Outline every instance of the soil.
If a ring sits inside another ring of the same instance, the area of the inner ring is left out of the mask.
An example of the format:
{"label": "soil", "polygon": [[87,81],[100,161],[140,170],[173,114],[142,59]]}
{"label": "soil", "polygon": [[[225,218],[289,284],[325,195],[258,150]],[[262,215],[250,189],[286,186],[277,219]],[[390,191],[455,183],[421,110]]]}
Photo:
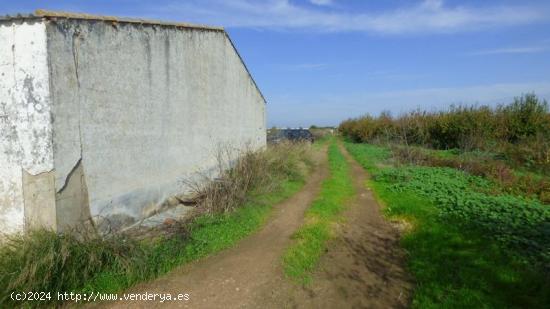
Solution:
{"label": "soil", "polygon": [[245,239],[232,248],[179,268],[156,280],[135,286],[125,293],[189,293],[189,301],[164,302],[138,301],[99,303],[96,307],[119,308],[150,308],[163,307],[186,308],[395,308],[406,307],[410,301],[412,282],[405,269],[405,256],[399,245],[399,232],[382,217],[379,206],[370,191],[365,185],[368,174],[341,148],[352,167],[353,180],[357,195],[350,203],[345,213],[345,220],[336,228],[336,237],[330,242],[311,283],[304,287],[294,283],[284,276],[281,257],[292,242],[291,235],[302,225],[305,211],[319,193],[322,181],[329,175],[325,150],[318,153],[318,166],[301,191],[275,207],[270,221],[257,233]]}
{"label": "soil", "polygon": [[322,258],[317,272],[313,275],[313,279],[311,284],[291,293],[288,301],[289,307],[300,308],[405,308],[409,306],[414,285],[411,277],[406,270],[406,258],[404,250],[399,246],[400,232],[382,216],[380,207],[367,185],[368,175],[364,170],[349,154],[343,147],[339,147],[350,165],[356,195],[349,205],[344,215],[345,220],[337,229],[337,236],[329,243],[327,251]]}

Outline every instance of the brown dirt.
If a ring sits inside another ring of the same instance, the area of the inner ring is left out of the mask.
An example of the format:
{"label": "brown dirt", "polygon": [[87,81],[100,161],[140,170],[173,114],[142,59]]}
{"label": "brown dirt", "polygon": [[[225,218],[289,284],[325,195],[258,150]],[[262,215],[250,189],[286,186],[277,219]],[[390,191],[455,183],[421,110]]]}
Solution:
{"label": "brown dirt", "polygon": [[412,280],[405,268],[405,254],[399,243],[400,236],[399,231],[383,218],[380,207],[366,183],[368,176],[364,170],[347,152],[344,148],[339,147],[350,164],[356,196],[349,205],[344,215],[346,221],[337,228],[337,236],[329,243],[327,252],[321,259],[318,270],[313,276],[312,283],[308,286],[293,290],[287,303],[296,308],[404,308],[409,306],[413,287]]}
{"label": "brown dirt", "polygon": [[156,280],[138,285],[125,293],[171,293],[175,295],[179,293],[188,293],[190,297],[189,301],[183,301],[164,303],[149,301],[134,301],[97,304],[98,307],[115,308],[155,308],[159,307],[208,308],[231,308],[254,307],[253,303],[258,292],[267,290],[285,283],[281,262],[281,257],[291,241],[291,236],[299,227],[302,223],[305,211],[319,193],[322,180],[328,176],[326,147],[314,154],[318,165],[316,169],[309,177],[307,182],[302,190],[290,198],[276,206],[270,221],[257,233],[245,239],[232,248],[193,263],[183,266]]}
{"label": "brown dirt", "polygon": [[275,207],[273,218],[260,231],[228,250],[182,267],[159,279],[136,286],[126,293],[190,293],[190,301],[164,303],[154,302],[120,302],[99,304],[100,307],[119,308],[144,308],[167,307],[200,308],[400,308],[409,305],[412,286],[411,281],[404,268],[404,254],[398,243],[400,234],[381,215],[380,208],[369,189],[365,185],[368,174],[342,149],[351,166],[357,196],[351,202],[345,214],[346,219],[337,229],[337,237],[329,244],[327,252],[321,259],[318,271],[313,274],[313,282],[307,286],[299,286],[284,277],[280,258],[291,243],[291,236],[302,223],[304,212],[319,193],[321,182],[328,174],[325,150],[320,157],[319,168],[313,173],[303,189],[293,197]]}

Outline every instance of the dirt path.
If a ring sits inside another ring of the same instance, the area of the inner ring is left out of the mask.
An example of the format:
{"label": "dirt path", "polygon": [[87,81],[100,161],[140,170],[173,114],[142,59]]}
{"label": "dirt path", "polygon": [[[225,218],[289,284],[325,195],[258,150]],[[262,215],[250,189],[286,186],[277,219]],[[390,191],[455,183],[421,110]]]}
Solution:
{"label": "dirt path", "polygon": [[256,297],[262,291],[271,291],[272,288],[286,284],[281,263],[281,256],[290,243],[293,232],[301,225],[305,211],[319,192],[322,180],[328,176],[328,171],[325,147],[322,151],[316,152],[317,169],[310,177],[302,190],[289,199],[275,207],[271,220],[257,233],[245,239],[232,248],[196,262],[184,266],[171,272],[167,275],[156,280],[138,285],[126,293],[171,293],[175,295],[179,293],[186,293],[190,294],[190,300],[166,303],[134,301],[99,304],[98,307],[115,308],[154,308],[158,307],[189,308],[232,308],[255,307]]}
{"label": "dirt path", "polygon": [[399,244],[399,233],[393,226],[382,217],[380,208],[372,193],[366,186],[367,175],[363,168],[341,147],[342,152],[351,166],[354,185],[357,195],[350,205],[345,214],[346,221],[339,227],[338,236],[329,244],[327,253],[321,258],[319,270],[314,274],[312,284],[307,287],[293,290],[287,303],[296,308],[403,308],[409,305],[413,285],[411,279],[405,270],[405,258],[404,253]]}
{"label": "dirt path", "polygon": [[135,302],[100,304],[101,307],[118,308],[154,308],[158,307],[209,308],[403,308],[409,304],[412,287],[411,281],[404,269],[404,254],[398,243],[400,234],[381,215],[379,206],[365,185],[367,174],[343,148],[341,149],[351,166],[354,185],[357,195],[351,202],[345,214],[346,221],[338,227],[337,236],[330,244],[326,254],[322,257],[319,269],[313,276],[313,282],[306,287],[298,286],[284,277],[280,258],[291,243],[291,235],[302,224],[304,212],[319,193],[321,182],[328,174],[325,151],[320,159],[321,163],[302,190],[294,196],[276,207],[271,221],[257,233],[246,239],[233,248],[191,264],[184,266],[157,280],[139,285],[127,292],[136,293],[190,293],[190,300],[185,302],[160,303],[156,302]]}

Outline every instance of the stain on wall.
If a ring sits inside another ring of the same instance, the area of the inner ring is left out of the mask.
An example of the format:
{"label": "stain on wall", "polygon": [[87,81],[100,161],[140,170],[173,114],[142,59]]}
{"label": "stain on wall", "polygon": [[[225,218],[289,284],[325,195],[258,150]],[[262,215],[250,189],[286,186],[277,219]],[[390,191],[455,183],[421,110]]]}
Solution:
{"label": "stain on wall", "polygon": [[[114,28],[110,23],[61,20],[47,27],[54,112],[54,157],[56,169],[63,176],[81,159],[86,179],[91,216],[103,225],[105,217],[115,226],[124,226],[144,218],[153,205],[159,205],[167,198],[183,190],[183,180],[198,172],[212,168],[216,164],[215,154],[221,145],[263,147],[265,143],[265,103],[224,31],[210,31],[148,25],[119,24]],[[58,191],[64,179],[58,179]]]}
{"label": "stain on wall", "polygon": [[[39,176],[36,181],[26,176],[35,176],[51,172],[53,168],[53,153],[52,132],[49,91],[49,76],[47,60],[46,37],[46,27],[44,23],[33,21],[6,21],[0,23],[0,130],[1,134],[0,145],[0,231],[8,233],[22,231],[26,222],[33,222],[38,216],[33,216],[25,221],[25,214],[30,213],[24,209],[24,181],[29,180],[33,184],[39,182],[45,184],[43,176]],[[41,189],[33,188],[29,192],[38,189],[29,196],[37,194],[42,197]]]}
{"label": "stain on wall", "polygon": [[[59,230],[92,218],[103,229],[124,227],[148,216],[169,197],[186,190],[184,181],[215,167],[217,153],[222,146],[236,149],[265,147],[265,101],[224,30],[142,23],[122,22],[115,23],[94,19],[58,17],[0,23],[0,122],[3,135],[0,146],[0,190],[0,226],[3,231],[14,217],[18,223],[16,230],[20,230],[25,221],[34,223],[44,214],[44,220]],[[36,207],[39,200],[49,200],[44,209]],[[53,218],[50,203],[52,191],[55,199]]]}

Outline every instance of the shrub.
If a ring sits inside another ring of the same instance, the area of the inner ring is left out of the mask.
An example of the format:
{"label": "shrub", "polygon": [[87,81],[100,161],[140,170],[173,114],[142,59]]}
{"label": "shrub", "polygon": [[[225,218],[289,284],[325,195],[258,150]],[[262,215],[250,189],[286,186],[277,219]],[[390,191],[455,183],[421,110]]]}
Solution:
{"label": "shrub", "polygon": [[213,178],[206,174],[198,180],[188,183],[199,198],[199,208],[209,213],[221,213],[228,212],[245,203],[250,196],[250,192],[266,193],[274,190],[276,186],[286,179],[297,179],[302,177],[304,167],[299,164],[311,164],[309,157],[309,146],[305,143],[294,143],[286,142],[272,145],[267,149],[259,151],[246,150],[241,153],[238,160],[233,160],[238,155],[228,147],[219,151],[217,157],[217,177]]}
{"label": "shrub", "polygon": [[466,151],[478,149],[495,151],[500,153],[510,164],[540,170],[546,173],[550,172],[550,115],[547,102],[538,98],[533,94],[528,94],[515,99],[510,105],[498,105],[495,109],[487,106],[452,106],[447,110],[437,112],[413,111],[398,117],[393,117],[388,113],[383,113],[377,117],[368,115],[353,119],[348,119],[340,124],[339,131],[354,142],[367,142],[371,143],[394,142],[410,145],[428,146],[437,149],[451,149],[456,148]]}
{"label": "shrub", "polygon": [[541,101],[533,94],[527,94],[514,100],[513,104],[498,107],[495,114],[500,129],[496,134],[510,142],[515,143],[521,140],[535,136],[540,133],[548,135],[548,129],[550,129],[548,121],[548,105],[545,100]]}

